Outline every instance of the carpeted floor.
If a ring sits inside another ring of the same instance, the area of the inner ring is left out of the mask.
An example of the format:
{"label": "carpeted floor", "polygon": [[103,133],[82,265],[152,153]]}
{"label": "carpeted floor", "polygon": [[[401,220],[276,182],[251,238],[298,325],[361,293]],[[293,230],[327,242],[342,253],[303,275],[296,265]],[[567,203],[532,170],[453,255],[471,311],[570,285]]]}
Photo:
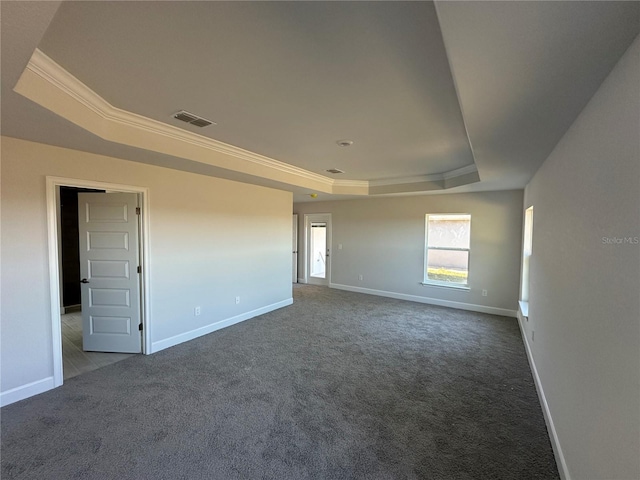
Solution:
{"label": "carpeted floor", "polygon": [[516,320],[311,286],[294,286],[294,305],[149,356],[136,356],[71,379],[59,388],[2,409],[2,479],[539,479],[559,478]]}

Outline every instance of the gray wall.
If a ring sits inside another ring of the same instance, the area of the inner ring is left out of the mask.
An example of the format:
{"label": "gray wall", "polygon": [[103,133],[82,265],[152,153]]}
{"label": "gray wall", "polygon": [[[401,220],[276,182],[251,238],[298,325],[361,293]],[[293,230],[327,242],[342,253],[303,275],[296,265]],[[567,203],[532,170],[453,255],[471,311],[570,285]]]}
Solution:
{"label": "gray wall", "polygon": [[[148,187],[150,210],[150,308],[152,343],[162,346],[167,340],[210,325],[291,299],[291,219],[292,193],[64,149],[2,137],[2,200],[1,209],[2,247],[1,362],[0,377],[2,393],[51,378],[53,371],[47,240],[45,176],[56,176]],[[202,315],[195,318],[192,310],[201,305]],[[235,296],[242,297],[239,306],[235,302]]]}
{"label": "gray wall", "polygon": [[[574,479],[640,479],[640,289],[640,127],[640,36],[635,41],[526,188],[524,208],[534,205],[533,250],[530,266],[529,320],[524,327],[570,477]],[[631,237],[628,243],[606,243],[608,239]]]}
{"label": "gray wall", "polygon": [[[405,197],[387,197],[340,201],[296,203],[293,212],[299,214],[299,237],[301,244],[299,259],[299,278],[304,270],[304,258],[302,244],[304,237],[304,213],[332,213],[333,245],[331,283],[361,289],[400,294],[417,301],[432,299],[444,302],[458,302],[476,309],[483,307],[495,313],[509,314],[517,309],[521,248],[522,208],[523,191],[501,191],[463,194],[429,195]],[[425,216],[429,213],[471,213],[471,252],[470,256],[469,291],[443,287],[420,285],[424,278]],[[482,297],[482,289],[488,290],[488,297]],[[364,280],[358,280],[361,273]]]}

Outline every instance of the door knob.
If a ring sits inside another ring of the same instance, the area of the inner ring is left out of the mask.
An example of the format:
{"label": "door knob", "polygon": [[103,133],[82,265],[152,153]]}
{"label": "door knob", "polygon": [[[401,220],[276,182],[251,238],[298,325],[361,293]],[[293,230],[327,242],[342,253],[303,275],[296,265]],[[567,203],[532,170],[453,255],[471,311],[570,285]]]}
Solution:
{"label": "door knob", "polygon": [[88,279],[84,278],[79,282],[82,283],[86,284],[90,283]]}

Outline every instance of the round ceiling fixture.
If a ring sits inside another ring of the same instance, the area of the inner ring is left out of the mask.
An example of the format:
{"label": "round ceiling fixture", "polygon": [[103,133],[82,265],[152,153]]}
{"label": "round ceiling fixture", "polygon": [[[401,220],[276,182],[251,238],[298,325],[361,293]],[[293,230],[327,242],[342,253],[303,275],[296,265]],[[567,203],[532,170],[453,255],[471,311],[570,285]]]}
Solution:
{"label": "round ceiling fixture", "polygon": [[353,145],[354,142],[350,140],[344,139],[343,140],[339,140],[336,142],[338,146],[343,147],[348,147],[352,145]]}
{"label": "round ceiling fixture", "polygon": [[316,199],[318,195],[317,193],[313,193],[309,195],[310,197],[315,199],[315,197]]}

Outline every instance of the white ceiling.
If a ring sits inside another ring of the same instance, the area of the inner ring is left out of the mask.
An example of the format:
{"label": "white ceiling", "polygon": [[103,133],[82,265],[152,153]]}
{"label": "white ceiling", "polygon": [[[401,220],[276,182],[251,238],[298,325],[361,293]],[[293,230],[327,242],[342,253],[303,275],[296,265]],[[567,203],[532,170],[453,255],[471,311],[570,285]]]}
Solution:
{"label": "white ceiling", "polygon": [[[291,190],[300,202],[313,189],[295,182],[275,182],[186,156],[106,141],[12,91],[36,47],[113,107],[197,133],[315,174],[330,176],[325,170],[334,167],[346,171],[339,179],[370,182],[380,192],[398,193],[404,190],[396,185],[413,182],[412,194],[428,189],[424,180],[463,168],[477,170],[481,181],[459,181],[467,184],[440,192],[474,191],[522,188],[556,144],[640,30],[640,2],[437,2],[333,2],[62,2],[2,2],[2,134],[106,155]],[[182,108],[218,123],[202,130],[171,119],[171,114]],[[340,149],[335,142],[344,138],[354,140],[354,146]],[[343,198],[324,193],[318,199]]]}

